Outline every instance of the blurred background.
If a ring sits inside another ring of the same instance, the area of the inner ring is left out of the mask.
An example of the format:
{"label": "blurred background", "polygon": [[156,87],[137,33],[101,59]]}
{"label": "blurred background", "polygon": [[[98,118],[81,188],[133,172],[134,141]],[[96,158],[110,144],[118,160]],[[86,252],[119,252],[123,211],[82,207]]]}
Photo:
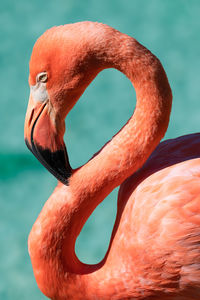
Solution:
{"label": "blurred background", "polygon": [[[200,0],[175,0],[171,1],[151,0],[109,0],[94,1],[90,0],[43,0],[25,1],[1,0],[0,5],[0,127],[0,276],[0,299],[9,300],[22,299],[46,299],[37,288],[27,250],[27,238],[31,227],[45,202],[52,192],[57,182],[40,164],[26,148],[23,137],[23,125],[29,93],[28,80],[28,64],[34,42],[44,31],[52,26],[86,20],[103,22],[123,32],[133,36],[153,52],[161,61],[166,71],[172,88],[174,99],[170,124],[165,138],[171,138],[185,134],[199,131],[200,97]],[[77,167],[85,162],[108,140],[118,131],[131,115],[135,104],[135,92],[127,78],[116,70],[106,70],[100,74],[89,87],[68,117],[66,123],[67,129],[65,139],[72,167]],[[107,249],[116,211],[116,189],[96,210],[87,223],[77,241],[76,250],[78,257],[83,261],[89,263],[96,263],[102,259]]]}

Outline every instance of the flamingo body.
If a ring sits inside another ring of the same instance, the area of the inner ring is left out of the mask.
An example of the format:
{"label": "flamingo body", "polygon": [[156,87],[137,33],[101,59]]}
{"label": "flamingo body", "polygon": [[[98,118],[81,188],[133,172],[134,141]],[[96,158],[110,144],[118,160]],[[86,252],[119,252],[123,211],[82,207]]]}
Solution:
{"label": "flamingo body", "polygon": [[[168,140],[161,143],[141,169],[126,180],[121,186],[119,194],[118,204],[120,208],[119,225],[116,232],[116,239],[116,249],[127,249],[127,252],[123,250],[125,264],[128,260],[128,266],[124,268],[133,270],[138,274],[146,274],[140,278],[139,285],[146,286],[145,290],[153,289],[159,299],[198,299],[200,295],[199,287],[200,273],[199,245],[200,241],[199,227],[200,223],[200,189],[199,185],[200,167],[200,160],[198,152],[200,140],[200,134],[195,134],[182,137],[172,140]],[[133,253],[133,259],[127,260],[127,254]],[[165,289],[168,291],[166,296],[162,293]],[[124,232],[126,232],[126,240],[124,237]],[[129,224],[127,220],[133,220]],[[130,268],[130,262],[134,263]],[[160,290],[160,296],[156,289]],[[152,295],[150,299],[155,299]]]}
{"label": "flamingo body", "polygon": [[[30,63],[30,81],[31,88],[30,99],[25,122],[25,137],[27,145],[44,166],[59,180],[58,186],[45,204],[29,235],[29,251],[36,280],[40,289],[47,297],[57,300],[71,299],[102,300],[142,299],[147,300],[159,299],[185,300],[200,299],[200,187],[199,183],[200,171],[200,134],[194,134],[159,143],[166,131],[168,125],[172,99],[171,90],[165,73],[159,60],[149,51],[132,38],[117,31],[106,25],[89,22],[84,22],[54,28],[46,32],[35,44]],[[65,128],[64,119],[89,84],[100,71],[111,66],[124,73],[132,82],[136,90],[137,104],[133,115],[124,127],[93,157],[83,166],[73,170],[70,166],[63,138]],[[118,208],[109,248],[104,258],[99,264],[89,265],[82,263],[77,257],[74,250],[76,239],[87,219],[95,208],[119,184]]]}

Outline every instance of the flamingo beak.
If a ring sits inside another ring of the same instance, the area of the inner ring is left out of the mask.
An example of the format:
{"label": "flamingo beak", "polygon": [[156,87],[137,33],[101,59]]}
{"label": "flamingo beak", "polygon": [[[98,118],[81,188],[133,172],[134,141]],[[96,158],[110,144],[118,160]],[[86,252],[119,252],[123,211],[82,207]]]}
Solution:
{"label": "flamingo beak", "polygon": [[59,128],[57,129],[55,124],[50,116],[49,108],[47,102],[43,102],[35,101],[30,94],[30,96],[25,121],[25,126],[24,130],[25,138],[25,142],[30,151],[34,154],[39,161],[61,182],[66,185],[68,184],[68,180],[71,175],[72,170],[70,166],[66,149],[63,139],[63,129],[61,134],[59,134]]}

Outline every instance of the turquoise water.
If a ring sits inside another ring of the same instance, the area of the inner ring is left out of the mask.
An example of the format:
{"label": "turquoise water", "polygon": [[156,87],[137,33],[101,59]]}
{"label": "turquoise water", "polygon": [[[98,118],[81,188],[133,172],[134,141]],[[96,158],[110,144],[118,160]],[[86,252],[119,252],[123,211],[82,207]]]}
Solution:
{"label": "turquoise water", "polygon": [[[32,1],[20,0],[16,1],[6,0],[0,0],[0,81],[1,85],[0,94],[0,198],[0,299],[10,300],[37,299],[45,299],[38,289],[34,279],[27,249],[27,239],[29,231],[44,203],[52,192],[56,181],[39,163],[26,148],[23,138],[23,126],[29,91],[27,80],[28,76],[28,62],[34,42],[47,28],[57,25],[84,20],[99,21],[110,25],[136,38],[158,56],[163,64],[167,73],[173,90],[174,100],[170,124],[166,137],[170,138],[187,133],[199,131],[200,95],[200,21],[199,17],[200,9],[200,1],[176,0],[171,1],[153,0],[110,0],[94,1],[84,0]],[[135,103],[135,93],[129,81],[119,72],[112,70],[108,70],[101,73],[87,90],[78,104],[70,114],[66,122],[67,129],[65,138],[71,163],[74,168],[85,162],[122,126],[132,113]],[[105,254],[114,220],[116,208],[116,192],[115,190],[95,212],[83,230],[79,238],[76,250],[81,261],[93,263],[99,261]],[[79,151],[84,148],[84,152]]]}

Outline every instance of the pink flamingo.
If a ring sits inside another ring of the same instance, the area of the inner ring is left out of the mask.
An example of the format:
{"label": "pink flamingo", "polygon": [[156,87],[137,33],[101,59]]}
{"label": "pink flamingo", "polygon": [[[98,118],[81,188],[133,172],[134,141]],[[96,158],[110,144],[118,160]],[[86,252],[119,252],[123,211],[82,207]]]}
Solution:
{"label": "pink flamingo", "polygon": [[[39,38],[34,46],[30,62],[30,74],[29,81],[31,90],[25,123],[25,139],[29,148],[47,169],[55,175],[59,181],[58,186],[44,206],[30,233],[28,244],[34,273],[38,286],[45,295],[52,299],[114,299],[178,299],[200,299],[200,161],[199,157],[200,135],[194,134],[159,143],[167,129],[171,110],[172,94],[165,72],[160,62],[153,54],[134,39],[106,25],[90,22],[83,22],[51,28]],[[73,170],[70,166],[63,138],[65,130],[65,117],[97,74],[105,68],[115,68],[124,73],[132,82],[136,90],[137,102],[134,114],[123,128],[90,160],[80,168]],[[121,184],[119,192],[117,215],[108,251],[100,263],[93,265],[85,264],[78,259],[75,253],[75,242],[85,222],[96,207],[113,189]]]}

